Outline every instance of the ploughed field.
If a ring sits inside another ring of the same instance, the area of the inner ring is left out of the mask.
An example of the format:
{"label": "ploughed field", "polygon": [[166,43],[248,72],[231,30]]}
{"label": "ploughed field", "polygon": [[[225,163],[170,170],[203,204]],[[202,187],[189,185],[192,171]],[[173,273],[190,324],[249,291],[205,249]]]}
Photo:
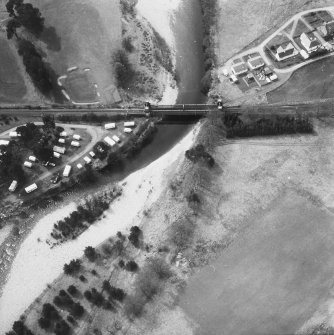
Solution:
{"label": "ploughed field", "polygon": [[251,219],[248,226],[221,255],[215,262],[204,268],[193,277],[185,292],[180,304],[189,316],[200,324],[196,334],[293,334],[310,318],[327,296],[333,284],[334,270],[334,216],[329,212],[314,206],[310,201],[292,191],[288,191],[274,202],[265,213]]}

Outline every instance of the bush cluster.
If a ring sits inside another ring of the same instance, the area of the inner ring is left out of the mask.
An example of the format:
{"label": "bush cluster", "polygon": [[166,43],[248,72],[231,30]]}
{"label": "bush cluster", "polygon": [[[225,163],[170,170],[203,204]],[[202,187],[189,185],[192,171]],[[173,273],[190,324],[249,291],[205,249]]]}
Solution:
{"label": "bush cluster", "polygon": [[138,226],[132,226],[130,230],[130,235],[128,237],[129,241],[137,248],[139,248],[140,242],[140,238],[142,234],[142,232]]}
{"label": "bush cluster", "polygon": [[74,275],[78,273],[80,271],[81,267],[81,263],[80,259],[74,259],[76,260],[71,260],[69,264],[65,264],[63,268],[65,274],[70,275]]}
{"label": "bush cluster", "polygon": [[227,130],[227,138],[261,136],[269,136],[285,134],[308,133],[313,133],[313,124],[309,117],[305,117],[298,115],[297,116],[291,115],[284,116],[280,115],[273,115],[265,117],[256,117],[245,122],[238,115],[235,114],[231,115],[225,115],[224,120]]}
{"label": "bush cluster", "polygon": [[200,161],[204,161],[207,165],[209,167],[213,167],[215,163],[214,158],[207,152],[206,151],[203,145],[199,144],[200,145],[196,145],[195,147],[188,150],[185,153],[186,158],[193,162],[194,163],[196,163]]}

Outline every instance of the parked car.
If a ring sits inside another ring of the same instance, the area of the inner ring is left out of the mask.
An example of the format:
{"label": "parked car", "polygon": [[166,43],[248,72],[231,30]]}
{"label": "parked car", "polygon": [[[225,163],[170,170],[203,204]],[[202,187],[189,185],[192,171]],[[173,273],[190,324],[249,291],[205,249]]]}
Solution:
{"label": "parked car", "polygon": [[51,183],[55,184],[59,182],[60,178],[60,174],[58,172],[56,175],[51,178]]}

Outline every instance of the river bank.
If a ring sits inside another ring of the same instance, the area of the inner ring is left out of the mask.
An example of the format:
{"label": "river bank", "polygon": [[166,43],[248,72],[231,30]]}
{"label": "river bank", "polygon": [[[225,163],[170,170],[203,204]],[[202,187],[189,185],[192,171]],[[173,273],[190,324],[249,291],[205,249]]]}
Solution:
{"label": "river bank", "polygon": [[[34,288],[29,297],[25,298],[26,308],[34,294],[35,298],[43,287],[62,271],[64,261],[63,257],[78,257],[82,254],[84,242],[92,244],[91,238],[84,240],[88,233],[95,236],[93,242],[97,243],[106,236],[105,230],[99,230],[104,222],[106,229],[111,229],[110,233],[115,233],[119,229],[128,227],[135,218],[139,218],[142,211],[154,201],[167,182],[163,177],[164,170],[176,159],[178,154],[189,148],[192,142],[191,133],[182,138],[190,129],[191,125],[159,125],[158,132],[150,145],[143,149],[136,159],[130,162],[126,170],[111,177],[105,177],[105,185],[109,182],[121,179],[128,174],[142,167],[142,170],[135,172],[125,179],[124,195],[116,207],[112,206],[109,218],[119,218],[122,223],[122,228],[116,223],[114,227],[102,220],[78,239],[82,245],[78,244],[73,253],[69,254],[62,249],[57,250],[58,259],[52,268],[52,273],[46,273],[42,284],[40,283]],[[40,215],[45,216],[35,226],[24,242],[15,261],[8,281],[4,288],[4,292],[0,299],[0,320],[6,320],[7,328],[24,309],[21,299],[25,294],[17,295],[16,288],[29,287],[29,284],[23,284],[22,268],[26,265],[24,258],[20,258],[24,253],[22,249],[30,253],[32,259],[36,257],[37,263],[27,263],[30,268],[29,273],[37,275],[39,269],[48,268],[50,263],[41,264],[46,261],[47,257],[40,259],[38,255],[50,255],[45,243],[37,243],[38,237],[42,241],[50,221],[65,216],[75,208],[74,203],[70,203],[64,206],[58,203],[59,209],[54,212],[54,207],[50,208],[50,213],[46,215],[45,211]],[[178,92],[172,87],[167,87],[163,98],[164,103],[170,104],[175,103],[175,99],[181,102],[186,92],[188,97],[192,96],[195,102],[200,100],[198,93],[192,89],[190,95],[188,89],[196,79],[197,72],[195,68],[191,79],[180,77],[181,87]],[[179,68],[188,61],[182,57],[174,60]],[[11,303],[16,313],[8,311],[8,302],[12,300],[16,295],[15,304]],[[81,194],[71,194],[65,201],[75,200]],[[182,50],[184,56],[187,52],[192,59],[193,49]],[[174,0],[174,6],[170,12],[169,18],[172,19],[176,9]],[[133,203],[133,212],[129,215],[129,207]],[[137,202],[138,195],[142,197],[144,202]],[[37,229],[41,222],[45,224],[41,230]],[[167,15],[168,8],[164,5],[165,11],[163,15]],[[93,192],[97,187],[93,187],[86,192]],[[34,285],[33,277],[27,277],[27,280],[32,280],[32,285]],[[161,156],[165,154],[157,162],[153,161]],[[181,142],[171,149],[181,138]],[[38,249],[33,251],[33,245]],[[10,312],[8,321],[6,315]],[[123,205],[123,211],[119,206]],[[194,59],[195,63],[200,61]],[[169,41],[168,37],[163,36]],[[121,216],[112,216],[117,214]]]}

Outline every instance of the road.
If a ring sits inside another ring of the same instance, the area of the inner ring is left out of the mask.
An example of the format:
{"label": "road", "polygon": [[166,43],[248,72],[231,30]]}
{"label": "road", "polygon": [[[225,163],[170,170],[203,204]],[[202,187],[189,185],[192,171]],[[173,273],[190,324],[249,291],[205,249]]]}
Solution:
{"label": "road", "polygon": [[[322,7],[303,11],[295,15],[277,30],[271,34],[257,46],[242,52],[238,54],[229,60],[225,63],[224,67],[230,68],[233,64],[233,59],[240,58],[252,53],[259,53],[266,63],[274,67],[275,72],[280,73],[291,73],[302,67],[306,65],[324,58],[330,57],[334,55],[333,51],[321,57],[316,58],[305,61],[302,63],[292,66],[288,68],[280,69],[276,68],[265,52],[265,46],[277,35],[282,33],[284,34],[283,30],[286,29],[292,22],[293,26],[291,33],[287,35],[292,35],[297,26],[298,21],[301,20],[305,23],[305,20],[302,18],[305,14],[316,11],[327,10],[334,14],[334,6],[327,7]],[[295,46],[296,48],[296,42],[292,41]],[[320,41],[325,42],[321,37]],[[308,24],[305,26],[310,27],[310,25]],[[313,27],[310,28],[313,30]]]}

